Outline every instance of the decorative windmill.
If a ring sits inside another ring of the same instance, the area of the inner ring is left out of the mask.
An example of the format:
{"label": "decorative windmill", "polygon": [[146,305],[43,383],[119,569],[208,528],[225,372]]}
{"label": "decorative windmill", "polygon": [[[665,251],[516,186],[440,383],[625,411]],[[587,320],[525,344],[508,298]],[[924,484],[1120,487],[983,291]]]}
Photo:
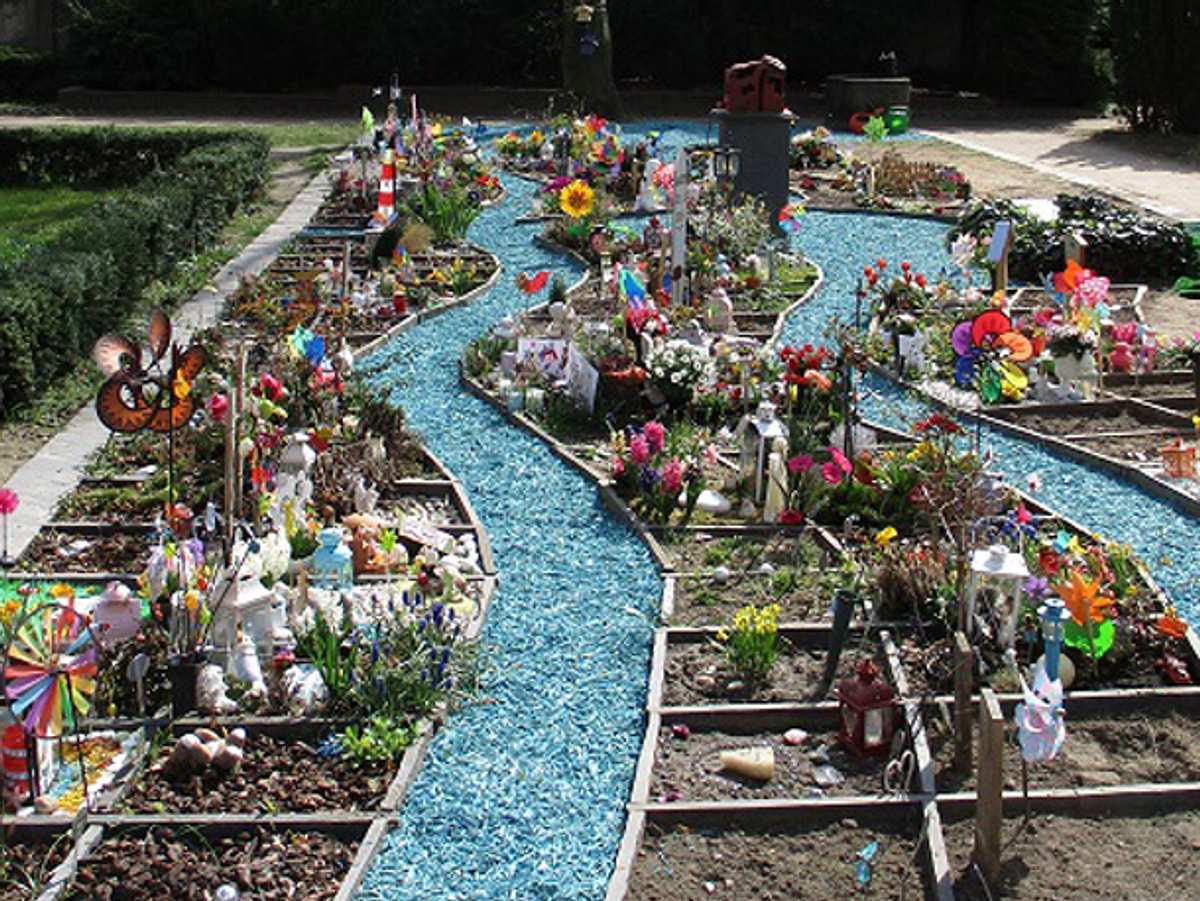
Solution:
{"label": "decorative windmill", "polygon": [[75,736],[85,800],[87,796],[86,767],[80,737],[80,719],[90,711],[96,686],[99,648],[88,617],[75,609],[72,603],[45,602],[32,605],[19,615],[10,630],[4,653],[2,674],[3,696],[27,738],[27,747],[38,739],[60,741],[69,729]]}
{"label": "decorative windmill", "polygon": [[107,380],[100,389],[96,401],[97,414],[103,424],[113,432],[134,433],[148,429],[168,436],[168,467],[167,508],[172,510],[174,502],[174,432],[188,423],[195,411],[195,402],[191,392],[192,383],[204,365],[206,356],[202,347],[194,345],[183,351],[172,342],[172,324],[163,310],[155,310],[150,317],[147,344],[151,357],[144,363],[142,349],[135,341],[120,335],[105,335],[98,340],[93,349],[93,359]]}

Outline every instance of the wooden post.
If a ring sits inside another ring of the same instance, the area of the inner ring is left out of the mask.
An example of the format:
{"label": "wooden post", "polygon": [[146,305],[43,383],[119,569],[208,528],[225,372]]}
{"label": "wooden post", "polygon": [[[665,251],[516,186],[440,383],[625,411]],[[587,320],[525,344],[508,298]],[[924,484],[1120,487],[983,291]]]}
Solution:
{"label": "wooden post", "polygon": [[995,275],[994,292],[1006,292],[1008,285],[1008,259],[1013,238],[1012,223],[1006,220],[1001,220],[996,223],[992,234],[987,257],[988,261],[995,265]]}
{"label": "wooden post", "polygon": [[968,771],[972,764],[973,753],[972,692],[973,686],[974,656],[965,633],[960,630],[955,632],[954,641],[955,736],[955,750],[954,759],[955,769],[962,773]]}
{"label": "wooden post", "polygon": [[980,749],[977,776],[977,800],[976,805],[974,859],[979,865],[989,886],[995,888],[1000,874],[1003,774],[1004,720],[995,693],[986,687],[981,693],[979,720],[980,732]]}
{"label": "wooden post", "polygon": [[236,431],[240,410],[236,405],[238,392],[230,389],[225,433],[224,488],[223,505],[224,525],[224,560],[226,567],[232,563],[232,554],[234,527],[236,519],[236,482],[239,468],[237,464],[238,454],[238,442]]}
{"label": "wooden post", "polygon": [[234,444],[235,448],[234,463],[235,470],[234,475],[233,514],[227,522],[227,533],[231,550],[233,544],[232,540],[234,525],[241,514],[243,498],[243,464],[240,453],[241,436],[240,415],[245,407],[248,352],[245,342],[238,346],[238,357],[235,372],[235,400],[231,411],[237,415],[234,431]]}
{"label": "wooden post", "polygon": [[1064,239],[1064,255],[1067,263],[1073,260],[1080,266],[1084,266],[1088,242],[1080,232],[1071,232]]}

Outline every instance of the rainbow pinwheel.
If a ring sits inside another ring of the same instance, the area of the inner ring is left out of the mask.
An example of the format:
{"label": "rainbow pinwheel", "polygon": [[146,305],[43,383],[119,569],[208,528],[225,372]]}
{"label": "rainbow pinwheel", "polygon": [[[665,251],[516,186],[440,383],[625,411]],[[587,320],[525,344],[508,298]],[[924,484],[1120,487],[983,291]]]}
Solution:
{"label": "rainbow pinwheel", "polygon": [[960,387],[977,387],[985,403],[996,403],[1002,396],[1018,399],[1028,386],[1028,378],[1018,364],[1027,362],[1033,355],[1032,344],[1026,336],[1013,328],[1010,318],[1003,312],[993,309],[982,313],[971,320],[964,320],[955,326],[951,334],[951,344],[957,356],[954,378]]}
{"label": "rainbow pinwheel", "polygon": [[21,722],[26,733],[39,738],[57,738],[63,736],[64,726],[77,729],[79,718],[90,711],[97,672],[98,649],[87,617],[70,606],[46,602],[26,612],[15,624],[8,644],[4,672],[4,692],[13,713]]}

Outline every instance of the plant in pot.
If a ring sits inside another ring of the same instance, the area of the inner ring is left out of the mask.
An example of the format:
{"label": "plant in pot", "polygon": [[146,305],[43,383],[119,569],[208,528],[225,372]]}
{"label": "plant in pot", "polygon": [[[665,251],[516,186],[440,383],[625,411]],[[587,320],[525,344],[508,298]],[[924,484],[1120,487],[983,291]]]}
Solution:
{"label": "plant in pot", "polygon": [[647,362],[648,373],[655,386],[661,391],[672,410],[682,410],[690,403],[694,389],[711,378],[712,366],[707,350],[683,340],[668,340],[665,345],[651,354]]}

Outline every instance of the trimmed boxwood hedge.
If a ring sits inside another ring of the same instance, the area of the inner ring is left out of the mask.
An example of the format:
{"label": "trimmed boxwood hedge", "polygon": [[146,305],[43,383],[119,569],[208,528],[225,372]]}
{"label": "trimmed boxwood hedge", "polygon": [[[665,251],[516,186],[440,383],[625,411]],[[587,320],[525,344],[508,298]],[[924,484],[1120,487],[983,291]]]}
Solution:
{"label": "trimmed boxwood hedge", "polygon": [[127,185],[156,171],[172,166],[185,154],[197,149],[234,140],[261,147],[264,154],[269,150],[269,142],[259,134],[245,130],[134,128],[99,127],[93,128],[58,127],[54,128],[19,128],[0,130],[0,186],[38,187],[51,184],[78,187],[103,187]]}
{"label": "trimmed boxwood hedge", "polygon": [[997,221],[1008,220],[1014,223],[1013,240],[1009,258],[1009,274],[1013,279],[1039,283],[1043,275],[1061,270],[1064,265],[1064,240],[1070,233],[1081,233],[1088,241],[1086,261],[1089,268],[1118,282],[1166,281],[1186,272],[1195,264],[1195,252],[1186,230],[1182,226],[1117,204],[1098,196],[1060,194],[1056,199],[1060,214],[1055,221],[1044,221],[1008,200],[977,201],[969,207],[948,234],[948,243],[965,232],[981,240],[990,236]]}
{"label": "trimmed boxwood hedge", "polygon": [[[18,264],[0,277],[0,419],[34,399],[47,384],[75,366],[99,336],[117,325],[134,310],[150,281],[166,275],[179,260],[207,248],[240,206],[260,193],[267,179],[269,142],[254,133],[187,132],[155,133],[150,151],[122,138],[80,131],[74,145],[61,132],[51,132],[45,152],[62,152],[71,159],[83,159],[80,148],[122,146],[126,159],[102,153],[89,172],[103,182],[119,171],[133,172],[158,155],[174,151],[174,165],[149,173],[131,189],[99,203],[76,225],[59,234],[51,243],[33,246]],[[29,135],[20,136],[29,151],[36,145]]]}

